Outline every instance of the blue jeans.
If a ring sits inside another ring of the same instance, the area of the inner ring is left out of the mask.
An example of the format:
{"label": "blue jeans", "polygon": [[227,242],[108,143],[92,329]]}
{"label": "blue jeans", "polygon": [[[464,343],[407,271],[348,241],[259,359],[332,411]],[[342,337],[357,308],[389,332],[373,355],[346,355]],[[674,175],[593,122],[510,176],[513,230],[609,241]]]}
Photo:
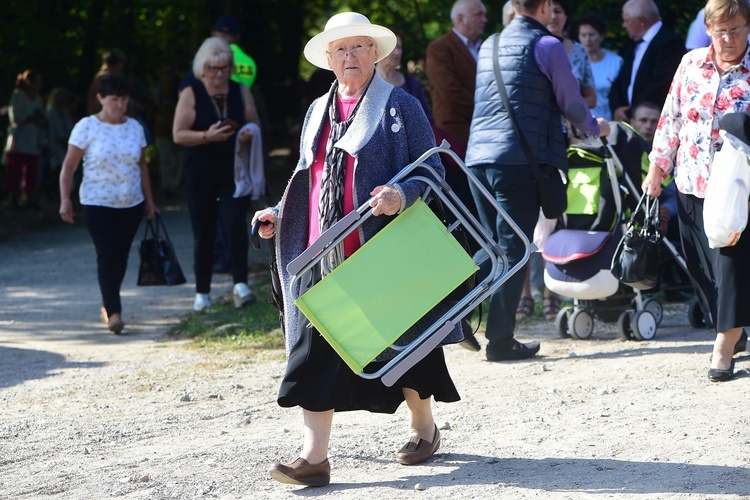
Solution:
{"label": "blue jeans", "polygon": [[[471,171],[531,241],[539,215],[540,205],[538,192],[529,165],[485,164],[471,167]],[[515,314],[521,296],[526,274],[524,266],[491,295],[486,324],[486,336],[489,342],[487,351],[503,351],[511,348],[514,344]],[[520,262],[525,252],[524,243],[472,183],[471,188],[475,200],[480,221],[506,253],[511,267]]]}

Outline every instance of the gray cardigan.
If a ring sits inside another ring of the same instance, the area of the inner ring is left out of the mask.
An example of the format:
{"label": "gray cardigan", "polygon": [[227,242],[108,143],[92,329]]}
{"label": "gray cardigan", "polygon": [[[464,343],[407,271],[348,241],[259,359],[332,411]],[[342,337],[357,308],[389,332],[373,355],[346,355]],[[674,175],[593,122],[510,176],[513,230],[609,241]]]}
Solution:
{"label": "gray cardigan", "polygon": [[[374,187],[385,184],[404,167],[411,163],[436,143],[429,123],[418,101],[410,95],[386,82],[376,73],[352,123],[337,145],[354,158],[354,206],[358,207],[370,198],[370,193]],[[303,252],[307,246],[308,234],[310,182],[309,168],[315,157],[321,132],[328,117],[326,94],[313,102],[306,115],[301,134],[299,161],[280,202],[276,207],[276,250],[278,270],[283,290],[285,312],[286,352],[288,356],[298,337],[299,309],[293,304],[299,290],[291,290],[291,277],[286,269],[287,264]],[[407,181],[397,184],[402,200],[401,212],[415,202],[424,191],[424,183]],[[394,218],[382,215],[370,218],[357,229],[362,245]],[[445,172],[438,155],[433,155],[426,161],[443,177]],[[418,324],[403,335],[398,343],[407,342],[418,336]],[[446,341],[460,341],[460,327]],[[395,351],[387,350],[377,360],[392,358]]]}

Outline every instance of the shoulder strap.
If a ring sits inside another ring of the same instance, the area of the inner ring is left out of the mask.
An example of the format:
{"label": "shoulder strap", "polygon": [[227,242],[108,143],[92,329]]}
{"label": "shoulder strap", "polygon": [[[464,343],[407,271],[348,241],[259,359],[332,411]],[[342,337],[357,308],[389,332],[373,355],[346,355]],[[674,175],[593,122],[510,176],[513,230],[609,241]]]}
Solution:
{"label": "shoulder strap", "polygon": [[499,38],[499,34],[495,34],[493,42],[493,66],[499,92],[503,103],[515,131],[519,137],[521,146],[528,161],[535,179],[538,182],[542,182],[542,175],[536,158],[529,144],[519,127],[514,113],[509,101],[505,85],[500,71],[498,58]]}

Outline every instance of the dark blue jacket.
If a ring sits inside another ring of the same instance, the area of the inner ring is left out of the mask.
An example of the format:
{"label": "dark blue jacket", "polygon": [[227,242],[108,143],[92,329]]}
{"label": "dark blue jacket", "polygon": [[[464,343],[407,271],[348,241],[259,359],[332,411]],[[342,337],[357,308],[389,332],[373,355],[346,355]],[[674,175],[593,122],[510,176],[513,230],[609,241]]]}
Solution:
{"label": "dark blue jacket", "polygon": [[490,37],[482,44],[478,59],[474,110],[465,164],[470,167],[484,164],[527,165],[528,161],[520,145],[519,140],[501,100],[495,77],[493,61],[493,44],[495,36],[500,36],[498,60],[502,77],[505,83],[511,106],[519,126],[532,148],[540,164],[549,164],[561,169],[567,170],[566,146],[562,128],[562,114],[557,104],[551,81],[540,71],[534,56],[534,48],[537,41],[543,36],[551,34],[543,25],[528,17],[518,16],[500,34]]}

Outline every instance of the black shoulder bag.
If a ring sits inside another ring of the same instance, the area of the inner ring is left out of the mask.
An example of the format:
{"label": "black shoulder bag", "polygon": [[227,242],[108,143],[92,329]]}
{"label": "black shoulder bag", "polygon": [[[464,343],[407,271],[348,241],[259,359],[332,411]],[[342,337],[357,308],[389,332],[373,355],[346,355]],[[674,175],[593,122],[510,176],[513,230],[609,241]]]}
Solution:
{"label": "black shoulder bag", "polygon": [[493,63],[495,76],[499,92],[504,106],[515,131],[519,138],[521,147],[531,168],[539,194],[541,207],[545,217],[549,219],[557,219],[561,217],[567,208],[567,192],[566,183],[563,179],[564,173],[555,167],[550,165],[540,166],[528,142],[519,127],[508,97],[505,85],[500,71],[498,59],[499,35],[495,34],[493,42]]}
{"label": "black shoulder bag", "polygon": [[174,247],[167,233],[166,227],[160,215],[156,214],[154,220],[147,220],[144,237],[140,245],[140,262],[137,286],[150,286],[163,285],[172,286],[186,283],[186,279],[178,262]]}

